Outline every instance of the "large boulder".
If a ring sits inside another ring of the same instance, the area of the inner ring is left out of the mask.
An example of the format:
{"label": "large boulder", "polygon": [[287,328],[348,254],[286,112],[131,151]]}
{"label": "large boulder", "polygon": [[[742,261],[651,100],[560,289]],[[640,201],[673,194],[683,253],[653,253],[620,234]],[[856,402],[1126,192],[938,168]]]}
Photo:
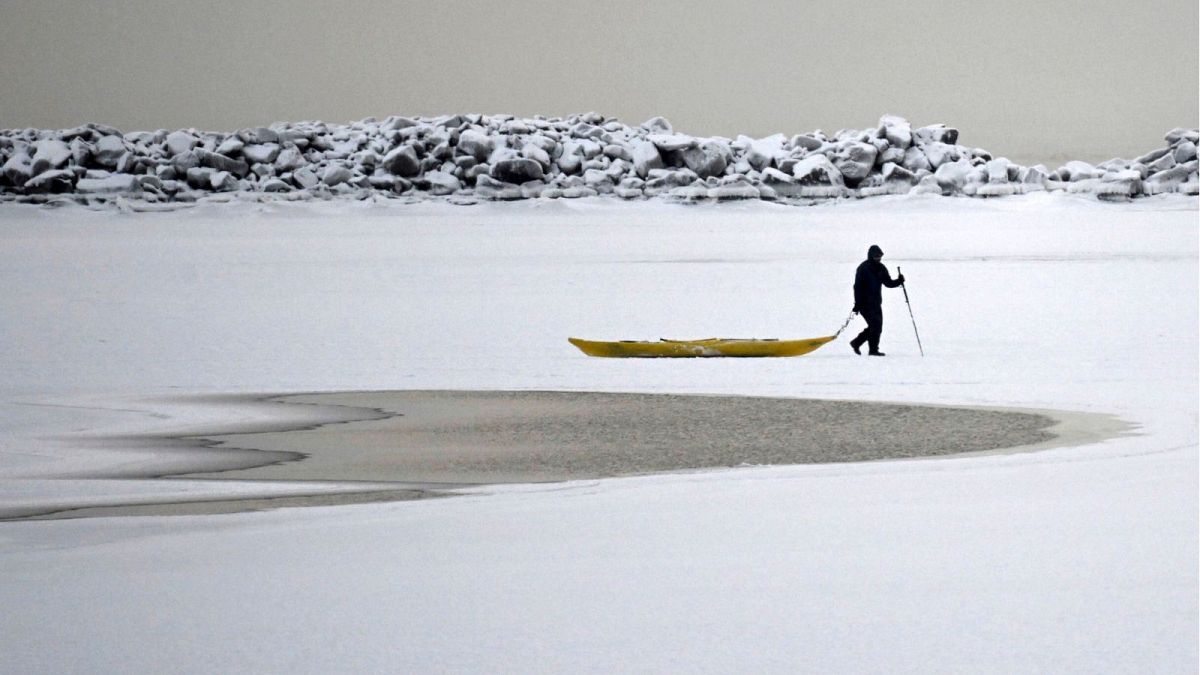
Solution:
{"label": "large boulder", "polygon": [[244,129],[238,132],[237,137],[241,139],[246,145],[273,143],[280,143],[281,139],[279,132],[269,128],[259,127],[255,128]]}
{"label": "large boulder", "polygon": [[951,162],[958,161],[961,157],[961,155],[956,147],[945,143],[934,141],[923,144],[920,149],[924,154],[929,164],[930,168],[935,170],[944,164]]}
{"label": "large boulder", "polygon": [[535,160],[524,158],[510,158],[494,162],[491,166],[490,176],[499,181],[516,184],[520,184],[529,181],[542,179],[544,175],[542,164]]}
{"label": "large boulder", "polygon": [[282,149],[274,161],[274,166],[277,172],[281,173],[285,172],[294,171],[306,165],[307,162],[300,150],[294,146]]}
{"label": "large boulder", "polygon": [[25,183],[24,187],[27,192],[44,192],[59,193],[72,191],[77,177],[73,171],[65,169],[55,169],[38,173]]}
{"label": "large boulder", "polygon": [[903,167],[913,172],[922,170],[931,171],[934,169],[928,158],[921,148],[915,146],[911,146],[905,150],[903,159],[901,163]]}
{"label": "large boulder", "polygon": [[169,158],[192,149],[200,144],[200,140],[192,134],[185,131],[176,131],[167,135],[165,142],[166,153]]}
{"label": "large boulder", "polygon": [[829,154],[830,160],[844,178],[847,184],[854,185],[866,178],[873,169],[878,152],[874,145],[858,142],[850,142],[842,144]]}
{"label": "large boulder", "polygon": [[1197,159],[1197,144],[1191,141],[1184,140],[1174,148],[1172,155],[1177,163],[1186,163],[1191,161]]}
{"label": "large boulder", "polygon": [[561,172],[565,174],[575,174],[581,171],[584,159],[584,148],[579,144],[573,141],[569,141],[562,144],[559,148],[560,153],[556,161],[558,167]]}
{"label": "large boulder", "polygon": [[21,187],[32,177],[32,158],[26,152],[22,151],[11,155],[3,166],[2,170],[5,180],[11,185]]}
{"label": "large boulder", "polygon": [[390,173],[403,177],[412,177],[421,172],[421,163],[413,146],[405,144],[397,147],[386,154],[382,162],[382,167]]}
{"label": "large boulder", "polygon": [[754,139],[744,136],[740,136],[735,144],[744,154],[745,161],[755,170],[760,171],[775,164],[776,159],[787,154],[784,148],[787,143],[787,138],[782,134],[775,135],[760,139]]}
{"label": "large boulder", "polygon": [[172,157],[170,165],[178,176],[184,176],[189,169],[201,166],[196,150],[189,150]]}
{"label": "large boulder", "polygon": [[321,175],[321,182],[329,187],[333,187],[340,184],[348,182],[353,176],[353,172],[345,166],[340,164],[329,164]]}
{"label": "large boulder", "polygon": [[86,166],[90,163],[94,149],[91,143],[87,142],[80,137],[77,137],[70,140],[70,148],[72,156],[72,160],[76,166]]}
{"label": "large boulder", "polygon": [[226,138],[216,147],[216,152],[230,156],[236,155],[242,152],[246,145],[238,136],[234,135]]}
{"label": "large boulder", "polygon": [[997,158],[987,162],[986,166],[987,180],[989,184],[1001,184],[1009,182],[1009,172],[1010,162],[1005,158]]}
{"label": "large boulder", "polygon": [[201,166],[209,167],[219,171],[226,171],[240,178],[245,177],[249,172],[249,165],[244,161],[239,159],[235,159],[222,154],[205,150],[200,147],[194,150],[200,162]]}
{"label": "large boulder", "polygon": [[292,180],[299,188],[306,189],[310,189],[316,187],[320,182],[320,177],[312,166],[304,166],[292,173]]}
{"label": "large boulder", "polygon": [[790,140],[790,144],[795,148],[809,151],[813,151],[819,149],[825,144],[825,140],[812,135],[804,134],[799,135],[794,135]]}
{"label": "large boulder", "polygon": [[964,159],[946,162],[939,165],[933,175],[942,189],[943,194],[950,195],[961,191],[968,183],[974,168],[968,160]]}
{"label": "large boulder", "polygon": [[662,169],[664,165],[663,159],[657,147],[653,142],[643,141],[635,144],[631,150],[632,162],[635,171],[640,178],[645,179],[651,170]]}
{"label": "large boulder", "polygon": [[685,166],[702,178],[710,176],[719,176],[723,174],[729,162],[731,155],[729,147],[725,144],[712,140],[708,140],[682,151],[682,158]]}
{"label": "large boulder", "polygon": [[801,185],[819,185],[844,186],[845,182],[843,176],[829,158],[823,155],[814,155],[800,160],[792,167],[792,174],[796,182]]}
{"label": "large boulder", "polygon": [[686,150],[696,144],[696,139],[690,136],[679,134],[651,134],[647,136],[647,140],[654,144],[660,152],[664,153],[680,151]]}
{"label": "large boulder", "polygon": [[1188,183],[1195,184],[1198,164],[1197,159],[1184,164],[1179,164],[1170,169],[1150,175],[1143,183],[1144,190],[1148,194],[1156,194],[1181,191],[1184,185]]}
{"label": "large boulder", "polygon": [[880,129],[884,137],[888,142],[891,147],[903,150],[907,149],[912,144],[912,131],[910,123],[906,120],[900,117],[891,115],[885,115],[880,120]]}
{"label": "large boulder", "polygon": [[1200,143],[1200,133],[1197,129],[1183,128],[1175,128],[1166,134],[1164,138],[1169,145],[1175,145],[1182,141],[1190,141],[1194,143]]}
{"label": "large boulder", "polygon": [[550,155],[538,145],[531,143],[527,143],[521,147],[520,156],[526,159],[535,161],[541,165],[544,170],[550,169],[552,161]]}
{"label": "large boulder", "polygon": [[96,163],[101,166],[106,168],[115,169],[122,156],[128,151],[123,137],[116,135],[108,135],[100,138],[95,145],[93,156]]}
{"label": "large boulder", "polygon": [[281,147],[275,143],[245,145],[242,149],[242,155],[245,160],[252,164],[269,164],[274,163],[282,151]]}
{"label": "large boulder", "polygon": [[673,133],[672,125],[664,117],[658,116],[650,119],[642,123],[640,127],[650,133],[655,134],[669,134]]}
{"label": "large boulder", "polygon": [[35,176],[49,170],[62,168],[72,157],[71,148],[63,141],[56,139],[44,139],[37,141],[34,145],[34,152],[31,164],[31,172]]}
{"label": "large boulder", "polygon": [[1105,171],[1083,161],[1070,161],[1059,169],[1059,173],[1067,180],[1073,182],[1084,180],[1103,178]]}
{"label": "large boulder", "polygon": [[717,186],[708,188],[706,192],[706,197],[720,201],[758,199],[762,196],[759,189],[747,177],[740,175],[728,176],[726,180],[720,181]]}
{"label": "large boulder", "polygon": [[487,175],[481,175],[476,179],[475,188],[475,194],[483,199],[510,201],[524,198],[524,194],[520,186],[510,183],[497,180]]}
{"label": "large boulder", "polygon": [[941,124],[922,127],[912,132],[912,141],[919,145],[927,145],[933,143],[943,143],[949,145],[956,145],[959,134],[957,129],[947,127]]}
{"label": "large boulder", "polygon": [[479,162],[485,162],[494,149],[492,139],[482,132],[472,129],[467,129],[460,133],[456,148],[458,153],[473,157]]}
{"label": "large boulder", "polygon": [[440,171],[432,171],[426,173],[422,178],[420,182],[424,185],[430,194],[439,196],[452,194],[459,191],[462,187],[461,183],[456,177],[451,174]]}
{"label": "large boulder", "polygon": [[[103,194],[116,193],[125,194],[141,192],[141,183],[136,175],[124,174],[115,174],[100,178],[80,178],[75,185],[75,191],[84,194]],[[203,189],[208,189],[209,185],[205,184]]]}

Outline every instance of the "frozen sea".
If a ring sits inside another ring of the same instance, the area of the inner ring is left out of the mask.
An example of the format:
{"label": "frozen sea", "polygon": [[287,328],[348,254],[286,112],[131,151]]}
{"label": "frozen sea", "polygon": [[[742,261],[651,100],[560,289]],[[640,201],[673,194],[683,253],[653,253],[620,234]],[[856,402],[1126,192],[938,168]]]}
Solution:
{"label": "frozen sea", "polygon": [[[1125,436],[1034,453],[850,464],[769,467],[480,489],[449,499],[205,516],[113,518],[0,523],[0,669],[23,672],[1193,672],[1197,667],[1199,329],[1197,199],[1172,195],[1113,205],[1065,195],[1037,194],[993,200],[903,197],[805,207],[755,203],[696,206],[592,200],[454,206],[443,203],[212,204],[166,214],[0,206],[0,507],[117,503],[304,489],[312,486],[94,478],[171,460],[169,453],[132,452],[96,440],[127,433],[174,432],[254,419],[257,413],[205,402],[208,394],[401,389],[498,389],[710,393],[1047,409],[1115,415],[1134,429]],[[902,293],[885,290],[884,360],[854,356],[843,339],[794,359],[609,360],[584,357],[565,338],[814,337],[833,333],[849,313],[854,268],[874,242],[892,271],[902,266],[926,356],[920,356]]]}

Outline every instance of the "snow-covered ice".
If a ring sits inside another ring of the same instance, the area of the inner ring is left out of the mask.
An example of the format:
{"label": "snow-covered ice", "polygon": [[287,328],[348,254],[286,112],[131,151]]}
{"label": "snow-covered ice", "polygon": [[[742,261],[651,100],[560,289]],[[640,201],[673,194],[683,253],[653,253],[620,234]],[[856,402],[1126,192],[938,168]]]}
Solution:
{"label": "snow-covered ice", "polygon": [[[991,201],[893,196],[803,209],[760,203],[699,207],[651,202],[541,201],[461,207],[432,203],[224,204],[156,215],[0,206],[0,502],[48,500],[83,490],[97,500],[236,489],[228,484],[83,480],[97,466],[137,459],[78,450],[95,435],[195,428],[220,422],[228,411],[187,397],[195,394],[413,388],[537,389],[749,394],[1050,409],[1113,414],[1136,426],[1134,435],[1033,454],[737,470],[483,489],[451,499],[215,516],[0,523],[0,652],[16,672],[644,671],[1189,672],[1197,663],[1198,230],[1196,198],[1168,195],[1115,205],[1063,194],[1038,193]],[[589,360],[565,342],[568,334],[597,339],[730,336],[801,337],[832,333],[849,311],[853,268],[873,242],[883,246],[890,269],[902,266],[927,357],[920,357],[901,293],[885,292],[884,360],[855,357],[842,340],[795,360]]]}

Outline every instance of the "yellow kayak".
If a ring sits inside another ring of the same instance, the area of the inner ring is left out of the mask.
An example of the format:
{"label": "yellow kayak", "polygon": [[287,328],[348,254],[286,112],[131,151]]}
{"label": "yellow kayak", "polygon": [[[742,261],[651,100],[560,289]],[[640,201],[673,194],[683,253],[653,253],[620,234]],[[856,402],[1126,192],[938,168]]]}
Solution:
{"label": "yellow kayak", "polygon": [[698,340],[620,341],[613,342],[592,341],[568,337],[569,342],[589,356],[602,357],[788,357],[806,354],[833,340],[836,336],[796,340],[713,338]]}

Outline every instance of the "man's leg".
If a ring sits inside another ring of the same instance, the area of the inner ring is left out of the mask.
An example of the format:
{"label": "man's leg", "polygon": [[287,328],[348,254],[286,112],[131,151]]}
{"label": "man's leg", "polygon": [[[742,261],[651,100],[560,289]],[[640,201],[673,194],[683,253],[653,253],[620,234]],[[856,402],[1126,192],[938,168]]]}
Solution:
{"label": "man's leg", "polygon": [[850,342],[852,348],[856,354],[860,352],[860,347],[867,342],[871,335],[871,324],[869,319],[867,319],[865,314],[860,313],[867,322],[867,326]]}
{"label": "man's leg", "polygon": [[882,329],[883,318],[881,308],[874,308],[862,313],[868,324],[867,329],[863,332],[867,335],[866,340],[869,346],[869,352],[873,354],[879,352],[879,345]]}

